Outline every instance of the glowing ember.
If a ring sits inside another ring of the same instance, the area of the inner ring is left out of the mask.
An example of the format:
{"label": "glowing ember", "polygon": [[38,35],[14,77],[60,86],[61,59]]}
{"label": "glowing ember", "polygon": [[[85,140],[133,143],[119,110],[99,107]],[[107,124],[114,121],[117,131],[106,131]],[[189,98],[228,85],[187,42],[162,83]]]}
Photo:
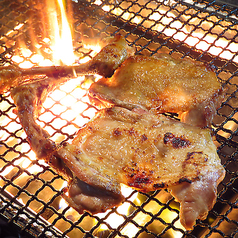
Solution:
{"label": "glowing ember", "polygon": [[[117,213],[113,213],[109,214],[111,212],[109,211],[108,211],[104,213],[97,214],[98,217],[102,218],[106,218],[105,221],[107,223],[113,228],[116,228],[122,224],[125,220],[123,216],[121,215],[128,215],[129,213],[130,204],[128,201],[134,202],[138,195],[138,191],[131,196],[131,197],[127,199],[127,202],[123,203],[121,206],[117,207],[117,209],[118,215]],[[123,196],[128,197],[132,194],[133,190],[125,185],[122,184],[121,187],[121,191],[123,195]],[[105,230],[109,228],[105,225],[103,225],[99,228],[102,230]]]}

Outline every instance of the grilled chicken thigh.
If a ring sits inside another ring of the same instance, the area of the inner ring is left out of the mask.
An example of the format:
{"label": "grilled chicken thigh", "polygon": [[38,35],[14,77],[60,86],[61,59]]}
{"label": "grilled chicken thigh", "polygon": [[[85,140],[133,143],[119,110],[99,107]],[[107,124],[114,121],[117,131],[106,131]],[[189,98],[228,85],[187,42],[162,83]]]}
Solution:
{"label": "grilled chicken thigh", "polygon": [[[62,149],[57,152],[59,156],[79,180],[83,181],[89,185],[104,190],[121,198],[120,189],[120,184],[123,183],[140,191],[147,192],[163,188],[171,188],[173,194],[177,200],[181,202],[181,219],[182,223],[187,229],[191,229],[197,218],[203,218],[211,208],[216,199],[216,188],[218,184],[224,177],[224,170],[220,163],[220,160],[216,152],[216,148],[212,140],[209,130],[191,126],[185,124],[166,117],[162,115],[157,116],[142,110],[132,111],[123,108],[113,107],[99,112],[95,118],[79,131],[76,137],[71,144],[66,144]],[[81,204],[85,204],[85,194],[76,192],[77,186],[69,187],[69,191],[70,197],[66,200],[80,212],[86,208]],[[100,203],[97,201],[97,212],[100,212]],[[105,204],[101,203],[101,211],[105,211]],[[94,212],[94,205],[92,209],[89,206],[85,209]],[[120,198],[117,202],[121,202]]]}
{"label": "grilled chicken thigh", "polygon": [[[180,114],[183,121],[195,125],[204,127],[210,125],[217,108],[221,103],[224,96],[222,88],[214,72],[206,67],[201,63],[187,60],[175,59],[168,55],[162,55],[159,57],[133,56],[124,61],[122,65],[115,72],[111,78],[102,78],[97,82],[91,85],[89,92],[93,102],[98,104],[99,100],[104,105],[116,105],[131,109],[137,107],[149,110],[154,113],[161,113],[168,112]],[[187,112],[193,111],[192,114]],[[199,104],[203,104],[201,108]],[[185,112],[186,116],[182,115]]]}

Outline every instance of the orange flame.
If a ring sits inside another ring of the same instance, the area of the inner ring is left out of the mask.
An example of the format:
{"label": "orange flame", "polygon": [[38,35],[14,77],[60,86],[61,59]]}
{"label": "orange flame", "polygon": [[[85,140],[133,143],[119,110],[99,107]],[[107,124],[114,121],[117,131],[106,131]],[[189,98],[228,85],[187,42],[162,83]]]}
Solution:
{"label": "orange flame", "polygon": [[[52,35],[51,33],[50,39],[52,46],[51,48],[53,53],[53,60],[54,60],[56,64],[61,64],[70,65],[74,63],[76,58],[74,54],[72,39],[72,34],[70,26],[67,17],[65,9],[63,2],[63,0],[57,0],[57,4],[53,1],[46,1],[49,18],[48,20],[50,26],[52,30]],[[59,8],[59,11],[56,10]]]}
{"label": "orange flame", "polygon": [[[64,65],[72,65],[76,60],[76,56],[74,53],[73,42],[73,38],[71,29],[70,24],[67,18],[67,15],[63,1],[64,0],[45,0],[46,12],[42,19],[45,28],[44,32],[45,38],[43,38],[41,43],[37,43],[35,33],[31,33],[32,41],[36,52],[32,52],[26,45],[24,41],[18,42],[19,48],[19,54],[13,56],[12,58],[13,62],[17,63],[21,68],[30,68],[36,65],[41,66]],[[51,59],[46,59],[42,54],[41,50],[42,50],[49,55],[51,55]],[[42,43],[48,46],[48,49],[42,49]],[[16,27],[17,29],[23,27],[20,25]]]}

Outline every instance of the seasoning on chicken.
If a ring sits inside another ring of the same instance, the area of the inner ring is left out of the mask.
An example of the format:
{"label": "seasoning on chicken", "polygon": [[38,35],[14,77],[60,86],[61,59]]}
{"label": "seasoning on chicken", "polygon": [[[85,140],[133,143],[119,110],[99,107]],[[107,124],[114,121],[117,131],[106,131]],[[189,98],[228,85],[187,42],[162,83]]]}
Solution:
{"label": "seasoning on chicken", "polygon": [[47,75],[51,77],[61,77],[72,76],[76,73],[78,75],[94,74],[98,74],[106,77],[110,77],[113,73],[120,65],[125,59],[134,54],[134,49],[128,45],[124,37],[118,34],[110,40],[106,46],[102,48],[100,52],[88,62],[83,64],[70,66],[61,66],[39,67],[35,67],[28,69],[22,69],[16,66],[11,66],[3,67],[5,66],[0,67],[0,93],[6,92],[11,88],[15,87],[27,81],[34,81],[34,78],[31,76],[40,75]]}
{"label": "seasoning on chicken", "polygon": [[59,81],[52,79],[23,85],[12,90],[11,94],[17,106],[17,112],[30,144],[39,159],[44,159],[69,181],[68,190],[69,196],[63,195],[69,204],[81,213],[85,210],[95,213],[101,212],[120,204],[124,199],[120,191],[120,182],[139,190],[146,192],[164,188],[169,188],[181,204],[181,220],[186,229],[191,229],[197,218],[202,218],[214,204],[216,196],[216,187],[225,175],[211,137],[209,130],[190,126],[161,115],[156,116],[141,109],[129,110],[116,107],[100,111],[95,118],[79,131],[72,144],[66,144],[60,148],[50,139],[48,133],[37,125],[36,119],[42,103],[44,99],[51,90],[56,87]]}
{"label": "seasoning on chicken", "polygon": [[[128,45],[124,37],[119,34],[116,34],[114,38],[104,47],[101,50],[95,57],[87,63],[86,62],[85,67],[82,67],[82,72],[90,72],[90,74],[98,74],[105,77],[109,77],[112,76],[115,70],[130,56],[134,55],[135,51],[133,47],[128,46]],[[80,73],[80,69],[79,71],[77,71],[77,67],[75,71]]]}
{"label": "seasoning on chicken", "polygon": [[[76,137],[71,144],[67,144],[57,152],[59,156],[78,179],[84,182],[90,186],[104,190],[116,197],[120,194],[120,184],[123,183],[140,191],[147,192],[165,188],[171,188],[173,194],[177,200],[181,202],[181,221],[185,228],[191,229],[197,218],[205,218],[204,216],[212,207],[216,199],[216,190],[218,183],[224,178],[224,169],[216,152],[216,148],[212,140],[209,130],[191,126],[180,122],[162,115],[154,115],[142,110],[136,112],[117,107],[101,110],[94,119],[89,122],[86,126],[80,129]],[[91,208],[90,206],[84,207],[86,195],[81,193],[75,184],[69,187],[69,195],[68,202],[80,212],[86,210],[94,213],[95,207]],[[97,207],[96,212],[105,211],[106,206],[102,201],[101,206],[97,197]]]}
{"label": "seasoning on chicken", "polygon": [[[210,125],[217,108],[219,107],[224,97],[223,89],[214,72],[199,62],[182,59],[175,59],[168,55],[160,55],[160,57],[149,57],[136,55],[128,58],[115,72],[111,78],[102,78],[98,81],[92,84],[90,88],[89,93],[94,103],[98,104],[98,99],[104,106],[113,105],[121,106],[130,109],[137,107],[149,110],[153,113],[166,113],[164,112],[178,113],[184,122],[187,122],[193,125],[204,127]],[[186,112],[186,116],[182,115]],[[199,116],[199,120],[195,119]],[[193,113],[188,112],[193,111]]]}

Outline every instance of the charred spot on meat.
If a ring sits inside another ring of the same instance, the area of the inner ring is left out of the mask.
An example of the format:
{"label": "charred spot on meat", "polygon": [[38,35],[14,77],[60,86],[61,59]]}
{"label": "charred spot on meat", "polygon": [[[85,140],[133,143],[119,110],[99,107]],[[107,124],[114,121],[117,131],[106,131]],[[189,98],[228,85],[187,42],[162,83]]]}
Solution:
{"label": "charred spot on meat", "polygon": [[164,144],[173,144],[171,145],[175,148],[181,148],[189,146],[192,143],[183,136],[177,137],[171,133],[169,132],[167,132],[164,136]]}

